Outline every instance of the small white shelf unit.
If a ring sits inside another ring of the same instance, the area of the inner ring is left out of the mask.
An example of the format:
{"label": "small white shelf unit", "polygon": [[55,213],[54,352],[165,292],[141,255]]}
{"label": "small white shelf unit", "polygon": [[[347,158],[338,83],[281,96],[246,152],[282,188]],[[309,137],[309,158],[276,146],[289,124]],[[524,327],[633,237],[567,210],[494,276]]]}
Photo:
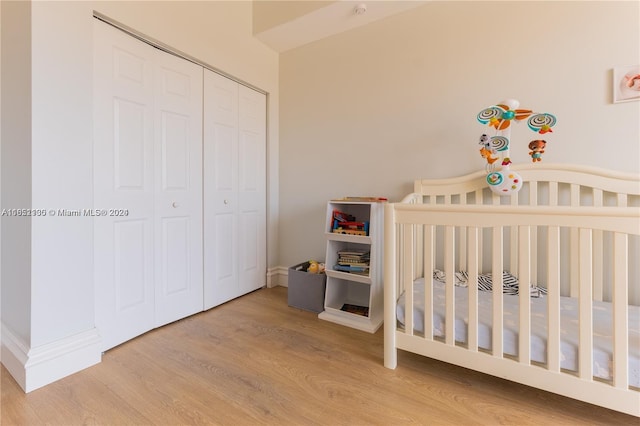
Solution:
{"label": "small white shelf unit", "polygon": [[[325,320],[371,333],[375,333],[383,323],[383,237],[384,233],[383,224],[384,202],[377,202],[342,200],[333,200],[328,202],[325,227],[326,245],[326,272],[327,278],[325,295],[324,312],[319,314],[319,318]],[[338,251],[349,250],[369,251],[370,255],[369,264],[369,275],[364,275],[333,270],[338,260]],[[368,235],[356,235],[332,233],[334,209],[352,215],[360,222],[368,222]],[[367,308],[367,314],[350,312],[343,310],[344,304]]]}

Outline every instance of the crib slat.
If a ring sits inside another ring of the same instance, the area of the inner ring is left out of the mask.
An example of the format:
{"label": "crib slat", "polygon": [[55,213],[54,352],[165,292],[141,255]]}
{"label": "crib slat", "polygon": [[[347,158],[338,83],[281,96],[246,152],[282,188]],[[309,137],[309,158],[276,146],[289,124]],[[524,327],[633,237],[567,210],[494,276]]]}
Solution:
{"label": "crib slat", "polygon": [[492,356],[499,358],[503,358],[503,296],[502,292],[503,286],[503,227],[495,226],[492,230],[492,299],[493,303],[492,338]]}
{"label": "crib slat", "polygon": [[603,205],[603,191],[599,189],[594,188],[593,191],[593,206],[598,207]]}
{"label": "crib slat", "polygon": [[384,315],[385,319],[384,324],[384,365],[388,368],[395,369],[397,365],[396,332],[396,303],[399,287],[397,266],[399,254],[397,250],[399,244],[397,230],[397,226],[395,222],[395,211],[390,203],[384,206],[385,213],[384,218],[384,238],[387,243],[384,253],[384,278],[385,282],[384,289]]}
{"label": "crib slat", "polygon": [[526,226],[519,226],[519,243],[518,247],[519,269],[519,351],[519,363],[529,365],[531,357],[530,350],[531,321],[530,314],[530,280],[531,260],[530,245],[531,241],[530,236],[530,227]]}
{"label": "crib slat", "polygon": [[434,227],[430,225],[425,225],[423,233],[424,248],[424,273],[423,275],[425,280],[424,321],[424,337],[428,340],[433,340],[433,284],[434,258]]}
{"label": "crib slat", "polygon": [[[579,297],[580,274],[580,265],[578,256],[570,256],[570,297]],[[570,207],[580,207],[580,187],[576,184],[570,184]],[[571,253],[577,253],[579,248],[579,236],[577,228],[571,228],[570,233],[570,246]]]}
{"label": "crib slat", "polygon": [[[479,189],[475,191],[475,204],[482,205],[484,202],[483,193],[483,189]],[[482,270],[483,266],[483,251],[481,250],[479,251],[478,260],[479,270]],[[479,247],[483,247],[483,235],[481,231],[478,236],[478,243]]]}
{"label": "crib slat", "polygon": [[[569,277],[570,285],[570,297],[576,298],[579,296],[580,272],[580,260],[578,256],[570,255],[570,273]],[[569,235],[570,253],[577,253],[579,248],[579,234],[578,229],[572,227],[569,231]]]}
{"label": "crib slat", "polygon": [[[514,255],[515,249],[513,248],[517,247],[518,241],[518,229],[515,227],[511,227],[509,233],[510,239],[509,246],[509,250],[508,250],[511,254],[509,258],[509,271],[516,276],[518,276],[518,256]],[[510,202],[511,206],[517,206],[519,203],[520,196],[512,196]],[[536,182],[529,182],[530,189],[536,186]]]}
{"label": "crib slat", "polygon": [[413,276],[408,272],[414,270],[413,268],[414,250],[413,252],[414,241],[413,226],[409,224],[404,224],[402,227],[402,242],[403,246],[401,252],[403,253],[402,266],[404,273],[402,278],[404,282],[403,286],[405,291],[405,333],[409,335],[414,335],[414,324],[413,311],[414,301]]}
{"label": "crib slat", "polygon": [[579,308],[579,375],[581,379],[591,381],[593,376],[593,337],[592,284],[593,280],[592,273],[592,236],[591,229],[584,228],[579,230],[579,240],[580,245],[579,254],[580,267]]}
{"label": "crib slat", "polygon": [[[538,281],[537,276],[537,242],[538,244],[537,235],[537,226],[532,226],[530,230],[530,256],[531,264],[529,269],[530,277],[530,282],[528,283],[533,283],[533,285],[537,285]],[[538,198],[539,198],[538,187],[538,182],[530,182],[529,203],[530,206],[535,206],[539,205]]]}
{"label": "crib slat", "polygon": [[419,234],[422,232],[422,228],[416,225],[413,230],[414,240],[414,244],[412,254],[415,260],[414,263],[414,270],[406,272],[413,272],[413,279],[419,278],[424,276],[423,251],[424,248],[422,244],[418,243],[418,242],[422,236]]}
{"label": "crib slat", "polygon": [[628,389],[628,355],[629,348],[628,337],[628,266],[628,237],[626,234],[614,233],[614,278],[613,301],[613,320],[614,340],[613,363],[613,382],[615,387],[624,389]]}
{"label": "crib slat", "polygon": [[[594,230],[593,233],[593,277],[594,281],[593,285],[594,299],[600,301],[604,300],[604,281],[603,283],[604,275],[604,256],[603,230]],[[595,188],[593,190],[593,206],[598,207],[603,206],[603,191]]]}
{"label": "crib slat", "polygon": [[600,301],[604,301],[604,283],[603,279],[604,269],[604,247],[603,230],[594,230],[593,233],[593,294],[594,300]]}
{"label": "crib slat", "polygon": [[539,281],[537,277],[538,271],[538,265],[537,261],[538,257],[537,255],[538,251],[538,226],[532,226],[530,233],[530,247],[530,258],[531,262],[530,267],[530,275],[531,283],[536,287]]}
{"label": "crib slat", "polygon": [[620,207],[626,207],[628,202],[628,198],[627,194],[617,194],[617,206]]}
{"label": "crib slat", "polygon": [[[459,255],[458,270],[463,270],[467,271],[468,269],[467,247],[468,241],[467,231],[467,227],[460,227],[460,233],[459,231],[460,239],[460,243],[458,251]],[[470,204],[470,197],[471,193],[460,194],[460,203],[466,205]]]}
{"label": "crib slat", "polygon": [[478,288],[477,284],[479,267],[478,260],[478,227],[468,227],[468,259],[469,263],[468,274],[469,309],[468,316],[468,350],[475,352],[478,350]]}
{"label": "crib slat", "polygon": [[576,207],[580,206],[580,185],[576,184],[571,184],[570,187],[570,204],[572,207]]}
{"label": "crib slat", "polygon": [[445,302],[446,306],[445,319],[445,342],[449,345],[455,345],[455,299],[454,288],[455,272],[454,268],[455,254],[455,228],[452,226],[445,226],[444,254],[445,276]]}
{"label": "crib slat", "polygon": [[548,293],[547,300],[548,335],[547,350],[547,368],[551,371],[556,372],[560,372],[560,229],[556,226],[552,226],[548,228],[548,251],[547,258],[548,270],[547,289]]}
{"label": "crib slat", "polygon": [[518,245],[519,240],[518,235],[519,231],[517,227],[510,227],[509,230],[510,239],[509,246],[510,257],[509,260],[509,271],[516,276],[520,275],[518,270],[519,266],[518,260],[519,256],[520,255],[516,255],[515,249]]}
{"label": "crib slat", "polygon": [[467,271],[468,269],[467,248],[468,241],[467,240],[467,227],[459,227],[458,236],[459,234],[458,251],[459,255],[457,271]]}

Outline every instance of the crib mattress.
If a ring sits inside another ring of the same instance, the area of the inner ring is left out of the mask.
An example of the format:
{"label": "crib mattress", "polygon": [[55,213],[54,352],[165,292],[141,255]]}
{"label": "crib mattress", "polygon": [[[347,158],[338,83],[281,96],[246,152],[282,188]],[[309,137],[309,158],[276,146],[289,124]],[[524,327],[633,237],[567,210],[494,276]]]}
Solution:
{"label": "crib mattress", "polygon": [[[593,376],[608,380],[612,378],[612,358],[613,332],[612,303],[593,301]],[[561,368],[577,372],[578,363],[578,298],[561,297]],[[546,363],[547,317],[547,297],[531,298],[531,360],[535,362]],[[504,316],[503,348],[506,355],[518,356],[519,296],[503,295]],[[640,306],[629,306],[629,385],[640,388]],[[491,350],[492,293],[480,291],[478,295],[478,344],[480,348]],[[467,342],[468,307],[468,288],[455,286],[456,309],[455,340],[462,343]],[[433,333],[435,337],[445,337],[445,287],[443,283],[433,280],[434,311],[433,316]],[[424,278],[419,278],[414,284],[414,330],[419,333],[424,333]],[[405,311],[404,292],[399,298],[396,309],[397,320],[404,325]]]}

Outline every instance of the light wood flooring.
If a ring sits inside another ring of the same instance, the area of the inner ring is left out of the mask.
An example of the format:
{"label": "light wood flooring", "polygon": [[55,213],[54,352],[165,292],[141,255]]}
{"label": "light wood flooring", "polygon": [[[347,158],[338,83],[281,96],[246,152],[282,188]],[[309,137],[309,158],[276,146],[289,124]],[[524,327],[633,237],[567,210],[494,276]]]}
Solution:
{"label": "light wood flooring", "polygon": [[279,287],[260,290],[221,306],[150,332],[105,353],[102,363],[25,395],[4,368],[2,368],[1,425],[177,425],[200,424],[242,425],[500,425],[640,425],[640,419],[400,351],[398,369],[390,370],[383,367],[383,331],[370,334],[320,320],[315,314],[287,306],[287,289]]}

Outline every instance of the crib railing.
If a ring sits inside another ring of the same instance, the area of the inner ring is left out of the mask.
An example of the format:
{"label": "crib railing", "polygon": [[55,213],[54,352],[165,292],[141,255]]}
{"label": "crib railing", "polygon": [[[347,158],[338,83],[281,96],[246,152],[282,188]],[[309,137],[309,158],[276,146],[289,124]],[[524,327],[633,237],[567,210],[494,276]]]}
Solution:
{"label": "crib railing", "polygon": [[[425,291],[424,336],[415,336],[412,311],[414,279],[423,276],[428,290],[434,268],[443,268],[446,277],[445,290],[446,309],[444,342],[436,342],[447,349],[432,349],[438,353],[449,353],[448,358],[459,359],[459,366],[469,362],[465,355],[458,355],[455,334],[454,274],[463,265],[468,274],[470,283],[476,283],[483,266],[483,260],[489,260],[494,289],[502,289],[502,271],[512,269],[522,286],[537,282],[539,269],[542,264],[547,295],[548,338],[547,343],[547,363],[532,367],[530,354],[531,340],[530,291],[519,291],[519,333],[517,367],[503,363],[503,295],[501,291],[493,291],[492,347],[488,361],[482,371],[525,383],[587,401],[602,404],[591,396],[593,380],[593,300],[601,300],[603,268],[610,270],[611,301],[614,313],[613,380],[606,384],[614,391],[606,392],[605,403],[612,407],[631,407],[638,399],[637,392],[629,392],[628,335],[629,259],[630,241],[640,237],[640,209],[636,207],[582,206],[563,205],[527,206],[520,205],[450,204],[451,198],[442,203],[415,204],[407,203],[387,204],[385,215],[385,366],[396,368],[396,338],[411,348],[415,341],[406,338],[433,341],[433,301],[431,291]],[[563,275],[568,275],[572,282],[570,295],[579,299],[579,321],[578,378],[589,386],[576,390],[576,384],[559,378],[561,372],[560,300]],[[469,285],[468,331],[465,351],[478,352],[478,286]],[[395,319],[395,301],[404,290],[406,312],[404,328],[397,329]],[[610,236],[612,253],[609,265],[602,267],[602,240],[604,235]],[[538,247],[538,235],[544,235],[545,245]],[[483,196],[474,191],[475,202]],[[415,352],[424,350],[416,346]]]}
{"label": "crib railing", "polygon": [[[521,174],[524,184],[520,192],[511,197],[501,197],[488,190],[486,180],[486,172],[482,171],[456,178],[415,180],[414,192],[403,201],[433,205],[464,205],[563,206],[574,208],[615,206],[619,207],[640,206],[640,185],[637,175],[578,165],[558,164],[525,164],[511,168]],[[592,289],[594,300],[611,300],[613,289],[606,286],[606,278],[612,274],[612,270],[606,268],[606,259],[613,249],[613,238],[600,230],[595,230],[592,235],[593,265],[593,284]],[[562,294],[577,297],[580,283],[578,278],[580,266],[577,258],[567,258],[565,253],[577,250],[580,241],[577,227],[565,231],[569,237],[563,236],[559,255],[563,257],[562,262],[570,262],[570,268],[564,272]],[[530,224],[530,244],[531,262],[529,271],[532,284],[546,286],[546,276],[537,277],[547,266],[543,263],[538,265],[539,253],[548,250],[544,242],[547,235],[539,233],[536,224]],[[514,274],[519,274],[519,261],[517,257],[510,257],[511,247],[517,247],[519,229],[515,228],[508,231],[505,247],[507,269]],[[458,270],[467,270],[467,239],[464,224],[456,235],[456,262]],[[486,232],[479,232],[478,243],[481,248],[478,260],[481,271],[492,267],[483,241],[488,237]],[[633,257],[640,257],[640,242],[630,241]],[[640,305],[640,289],[635,289],[630,295],[632,302]],[[630,272],[640,282],[640,265]]]}

